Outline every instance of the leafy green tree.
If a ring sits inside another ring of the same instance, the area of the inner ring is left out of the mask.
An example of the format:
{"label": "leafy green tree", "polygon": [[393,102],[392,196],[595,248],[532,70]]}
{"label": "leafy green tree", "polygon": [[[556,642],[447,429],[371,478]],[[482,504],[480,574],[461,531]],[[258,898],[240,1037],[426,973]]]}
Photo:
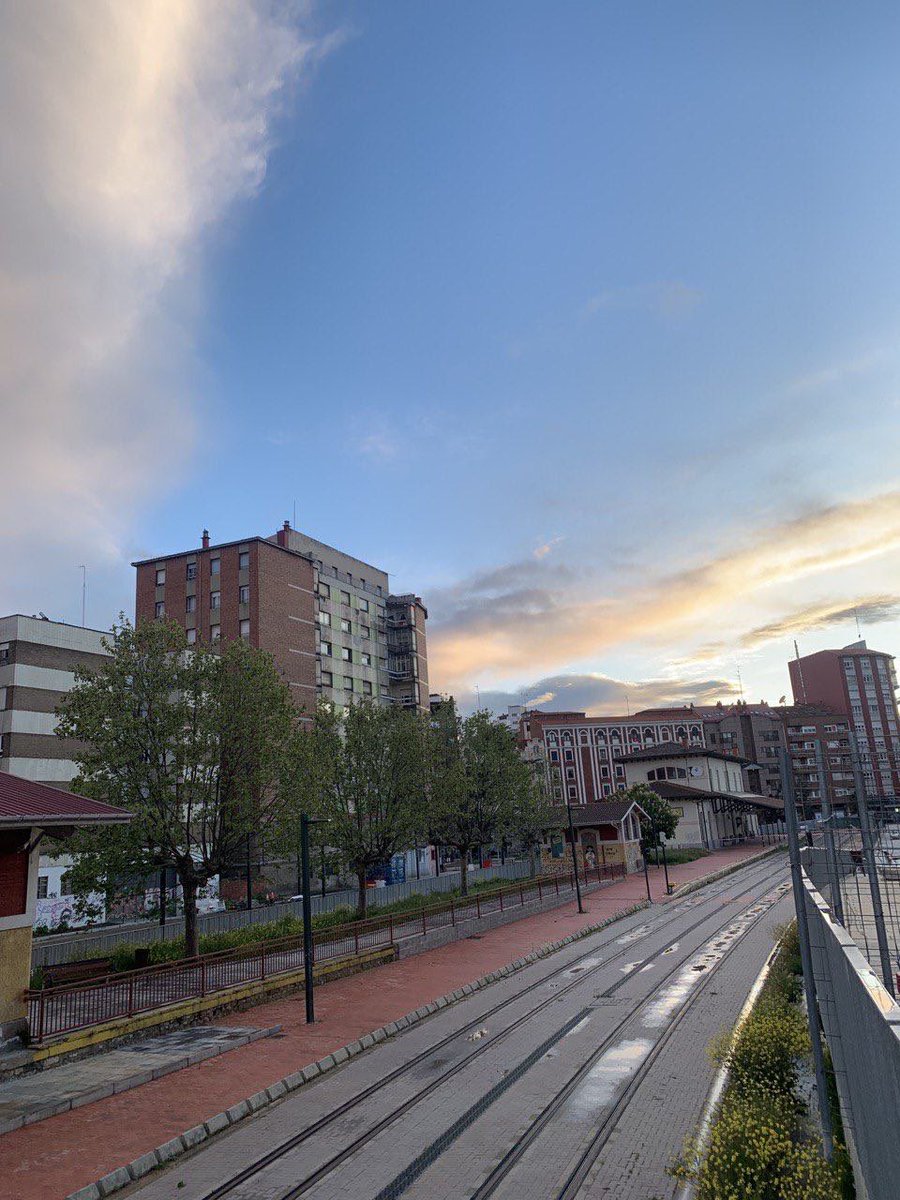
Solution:
{"label": "leafy green tree", "polygon": [[531,791],[530,771],[519,755],[512,735],[491,719],[489,712],[479,711],[461,720],[452,705],[444,703],[436,710],[429,728],[428,770],[429,817],[435,840],[459,851],[462,895],[468,891],[467,869],[471,854],[479,846],[490,845],[513,830],[518,804],[522,811]]}
{"label": "leafy green tree", "polygon": [[424,793],[424,731],[420,717],[409,710],[366,702],[352,704],[343,716],[324,703],[317,709],[311,734],[321,815],[327,823],[321,833],[357,877],[359,889],[357,916],[365,918],[367,907],[366,881],[369,871],[412,843],[421,815]]}
{"label": "leafy green tree", "polygon": [[647,815],[641,818],[641,848],[645,854],[661,845],[662,836],[668,839],[674,837],[679,818],[668,801],[662,798],[646,783],[636,783],[616,793],[612,799],[636,802]]}
{"label": "leafy green tree", "polygon": [[173,866],[183,891],[186,954],[197,954],[197,890],[238,858],[250,836],[265,837],[270,827],[280,823],[293,797],[283,785],[286,750],[297,715],[286,687],[268,655],[239,640],[221,648],[199,644],[188,648],[184,632],[175,623],[145,622],[135,628],[123,618],[106,645],[111,657],[95,670],[78,669],[75,685],[59,709],[58,735],[80,740],[85,746],[76,755],[79,771],[74,787],[83,794],[130,809],[133,820],[123,829],[81,834],[74,848],[80,856],[75,876],[81,890],[97,886],[109,891],[111,876],[143,876],[161,866]]}
{"label": "leafy green tree", "polygon": [[530,877],[534,878],[538,871],[539,861],[539,850],[548,831],[556,831],[563,827],[557,814],[549,800],[544,779],[533,774],[526,764],[522,762],[521,783],[514,802],[510,825],[511,836],[522,846],[528,856]]}

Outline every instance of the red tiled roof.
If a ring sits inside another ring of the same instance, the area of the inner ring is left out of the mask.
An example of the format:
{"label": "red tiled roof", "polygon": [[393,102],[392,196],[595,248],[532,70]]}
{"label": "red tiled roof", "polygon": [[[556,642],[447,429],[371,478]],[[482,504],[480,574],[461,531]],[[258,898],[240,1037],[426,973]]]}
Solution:
{"label": "red tiled roof", "polygon": [[0,827],[34,825],[39,826],[104,824],[131,820],[131,813],[100,802],[0,771]]}

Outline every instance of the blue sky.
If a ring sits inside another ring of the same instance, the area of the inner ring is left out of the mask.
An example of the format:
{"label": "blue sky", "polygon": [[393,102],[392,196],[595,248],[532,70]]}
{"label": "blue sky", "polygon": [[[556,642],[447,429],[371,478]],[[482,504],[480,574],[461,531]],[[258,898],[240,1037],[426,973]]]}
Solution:
{"label": "blue sky", "polygon": [[[459,693],[615,711],[628,702],[729,698],[740,670],[747,695],[779,700],[794,636],[805,651],[855,639],[857,614],[870,641],[893,651],[900,600],[900,497],[897,478],[898,290],[898,14],[892,6],[551,3],[274,5],[146,2],[127,10],[60,6],[53,40],[23,5],[2,15],[8,63],[4,144],[20,182],[0,214],[17,235],[3,271],[10,332],[7,386],[15,464],[0,525],[11,570],[0,582],[0,607],[79,619],[81,562],[90,568],[89,622],[102,625],[133,605],[132,558],[194,545],[204,524],[221,540],[274,530],[294,509],[302,529],[383,566],[430,605],[433,685]],[[28,58],[37,63],[38,87],[20,85]],[[64,61],[54,43],[69,40],[81,53]]]}

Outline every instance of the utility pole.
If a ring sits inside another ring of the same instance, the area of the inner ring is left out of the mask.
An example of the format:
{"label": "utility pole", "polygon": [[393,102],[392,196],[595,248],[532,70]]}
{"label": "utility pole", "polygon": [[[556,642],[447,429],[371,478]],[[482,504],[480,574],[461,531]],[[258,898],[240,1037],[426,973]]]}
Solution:
{"label": "utility pole", "polygon": [[830,1163],[833,1157],[833,1135],[817,1003],[805,899],[805,890],[800,859],[799,833],[794,796],[791,760],[786,749],[781,747],[779,752],[793,892],[797,922],[807,1015],[815,1069],[816,1087],[825,1156]]}
{"label": "utility pole", "polygon": [[86,565],[80,565],[79,569],[82,571],[82,600],[81,623],[82,627],[86,627]]}
{"label": "utility pole", "polygon": [[856,735],[851,731],[849,735],[852,768],[860,825],[863,864],[869,885],[883,980],[890,994],[896,998],[896,993],[889,946],[887,938],[880,886],[875,859],[871,824]]}
{"label": "utility pole", "polygon": [[309,853],[309,818],[304,812],[301,816],[301,849],[303,890],[302,897],[304,967],[306,1023],[314,1023],[313,972],[313,940],[311,922],[310,872]]}
{"label": "utility pole", "polygon": [[572,852],[573,870],[579,914],[583,914],[585,911],[582,900],[581,889],[577,863],[575,839],[575,834],[571,804],[567,801],[566,805],[567,809],[568,822],[570,841]]}
{"label": "utility pole", "polygon": [[160,868],[159,882],[160,904],[159,925],[164,928],[166,921],[167,896],[166,881],[166,869],[164,866]]}

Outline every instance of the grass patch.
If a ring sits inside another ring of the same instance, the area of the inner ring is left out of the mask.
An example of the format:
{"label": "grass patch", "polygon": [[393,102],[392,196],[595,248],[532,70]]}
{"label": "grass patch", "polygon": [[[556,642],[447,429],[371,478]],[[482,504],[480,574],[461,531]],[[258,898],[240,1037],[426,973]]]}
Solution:
{"label": "grass patch", "polygon": [[[699,848],[672,849],[666,848],[666,859],[669,866],[692,862],[709,856],[709,851]],[[655,865],[655,852],[651,851],[648,861]],[[660,853],[660,866],[662,866],[662,857]]]}
{"label": "grass patch", "polygon": [[850,1163],[843,1145],[839,1111],[835,1123],[836,1152],[831,1165],[823,1157],[818,1128],[800,1089],[800,1073],[811,1057],[808,1029],[801,1004],[802,984],[796,926],[792,924],[784,933],[778,954],[755,1007],[735,1039],[729,1032],[716,1038],[709,1049],[715,1061],[729,1067],[728,1083],[707,1144],[701,1151],[694,1139],[670,1171],[676,1178],[694,1180],[697,1200],[850,1200],[854,1195]]}
{"label": "grass patch", "polygon": [[[200,954],[209,954],[303,934],[303,920],[297,916],[285,916],[273,921],[253,924],[226,931],[201,935],[199,942]],[[141,947],[131,943],[118,944],[109,954],[114,973],[135,969],[137,949],[148,950],[147,965],[156,965],[185,958],[184,937],[178,937],[163,941],[153,942]],[[378,905],[371,902],[377,894],[377,888],[370,892],[367,916],[371,918],[429,911],[452,899],[461,900],[460,889],[456,887],[449,891],[415,895],[383,905]],[[314,931],[323,931],[343,925],[354,920],[355,910],[349,907],[342,907],[312,918]],[[488,895],[501,890],[495,881],[469,883],[468,894]],[[43,973],[34,972],[31,987],[43,987]],[[80,957],[93,957],[95,951],[85,951]],[[511,881],[506,887],[515,886]]]}

